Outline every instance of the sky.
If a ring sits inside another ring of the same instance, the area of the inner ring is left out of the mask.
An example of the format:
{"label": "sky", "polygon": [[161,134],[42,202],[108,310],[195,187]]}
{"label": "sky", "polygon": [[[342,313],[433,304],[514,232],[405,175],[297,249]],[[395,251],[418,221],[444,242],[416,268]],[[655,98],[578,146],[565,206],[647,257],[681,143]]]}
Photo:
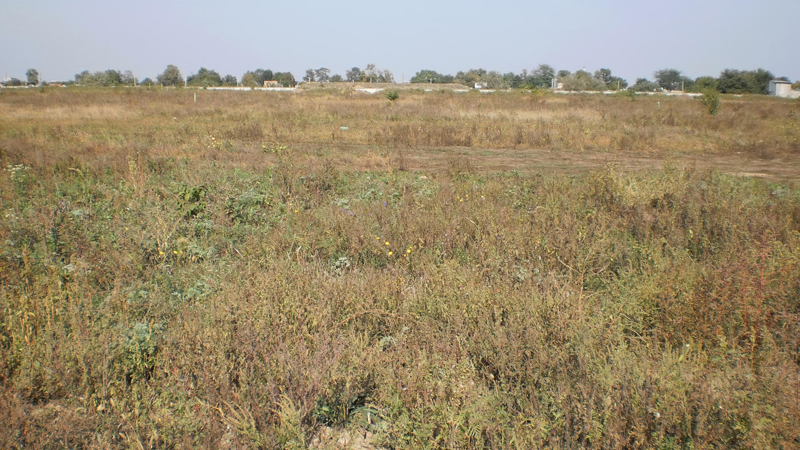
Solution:
{"label": "sky", "polygon": [[240,78],[245,71],[259,68],[292,72],[299,81],[307,69],[325,67],[344,76],[348,69],[372,64],[392,71],[397,81],[408,80],[420,69],[430,69],[447,75],[476,68],[518,73],[545,64],[572,71],[605,68],[633,83],[637,77],[652,79],[656,70],[674,67],[690,77],[717,76],[726,68],[745,70],[762,68],[795,81],[800,79],[800,59],[796,44],[800,41],[800,0],[674,0],[670,2],[603,0],[571,0],[421,1],[275,1],[140,0],[128,3],[93,0],[0,0],[0,76],[24,79],[28,68],[37,68],[43,81],[70,80],[80,71],[131,70],[138,79],[157,76],[170,64],[178,66],[185,77],[203,67]]}

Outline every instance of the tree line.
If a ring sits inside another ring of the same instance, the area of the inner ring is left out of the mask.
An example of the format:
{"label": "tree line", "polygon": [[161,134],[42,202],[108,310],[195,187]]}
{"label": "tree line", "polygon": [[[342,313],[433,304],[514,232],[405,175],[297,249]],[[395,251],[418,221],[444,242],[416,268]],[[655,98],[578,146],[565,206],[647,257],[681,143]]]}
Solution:
{"label": "tree line", "polygon": [[[753,70],[724,69],[718,77],[706,76],[691,78],[676,69],[662,69],[654,72],[652,81],[646,78],[637,78],[632,86],[628,81],[612,74],[610,69],[602,68],[592,72],[583,69],[573,72],[566,70],[557,71],[547,64],[542,64],[532,71],[523,70],[518,74],[510,72],[504,74],[483,69],[473,69],[457,72],[455,76],[441,74],[432,70],[421,70],[411,79],[411,83],[456,83],[470,86],[479,85],[492,89],[525,89],[550,88],[554,86],[566,91],[599,91],[628,89],[639,92],[673,91],[702,92],[709,89],[726,94],[768,94],[768,82],[775,79],[790,81],[787,77],[776,77],[771,71],[760,68]],[[800,90],[800,82],[795,82],[792,88]]]}
{"label": "tree line", "polygon": [[[538,89],[555,87],[569,91],[598,91],[627,89],[639,92],[674,91],[700,92],[711,90],[726,94],[767,94],[769,81],[775,79],[790,81],[785,77],[776,77],[771,71],[760,68],[753,70],[724,69],[717,77],[705,76],[690,78],[677,69],[669,68],[653,72],[653,79],[639,78],[631,85],[624,79],[615,75],[607,68],[601,68],[593,72],[583,69],[573,72],[566,70],[556,71],[551,65],[542,64],[530,71],[523,69],[520,73],[491,71],[481,68],[458,72],[454,75],[442,74],[434,70],[426,69],[418,71],[411,79],[410,83],[429,83],[433,84],[452,83],[496,89]],[[195,73],[184,78],[177,65],[170,65],[154,79],[146,78],[138,81],[131,71],[110,70],[91,72],[86,70],[75,75],[74,80],[64,83],[86,86],[103,86],[148,85],[207,87],[226,86],[263,86],[265,81],[273,81],[283,87],[292,87],[298,84],[291,72],[274,72],[269,69],[248,70],[240,79],[229,74],[223,76],[216,71],[202,67]],[[342,75],[332,74],[328,68],[308,69],[302,80],[306,82],[334,82],[395,83],[395,78],[389,69],[380,69],[374,64],[368,64],[363,68],[353,67]],[[15,78],[3,82],[4,86],[40,85],[39,72],[35,69],[28,69],[25,82]],[[792,88],[800,90],[800,82],[795,82]]]}

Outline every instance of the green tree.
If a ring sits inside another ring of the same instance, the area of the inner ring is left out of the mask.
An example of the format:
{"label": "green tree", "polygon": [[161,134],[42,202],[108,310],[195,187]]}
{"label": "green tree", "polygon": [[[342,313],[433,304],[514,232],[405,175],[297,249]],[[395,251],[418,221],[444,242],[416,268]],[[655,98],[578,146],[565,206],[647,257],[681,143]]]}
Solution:
{"label": "green tree", "polygon": [[315,71],[312,69],[307,69],[306,72],[305,76],[303,78],[304,81],[309,82],[314,82],[315,80]]}
{"label": "green tree", "polygon": [[135,78],[132,71],[128,70],[127,70],[121,74],[121,81],[123,85],[135,85]]}
{"label": "green tree", "polygon": [[27,84],[32,85],[38,85],[39,83],[39,73],[36,69],[32,68],[31,68],[26,71]]}
{"label": "green tree", "polygon": [[330,81],[333,82],[341,82],[343,81],[343,77],[339,74],[332,75]]}
{"label": "green tree", "polygon": [[84,72],[79,73],[74,76],[75,82],[76,84],[81,85],[89,85],[94,84],[90,81],[92,80],[92,74],[87,70],[82,71]]}
{"label": "green tree", "polygon": [[242,77],[241,81],[243,85],[251,87],[259,86],[263,86],[264,81],[270,81],[275,79],[272,71],[267,69],[257,69],[254,71],[247,71]]}
{"label": "green tree", "polygon": [[416,73],[411,79],[411,83],[453,83],[453,76],[441,74],[433,70],[425,69]]}
{"label": "green tree", "polygon": [[252,72],[248,71],[242,77],[241,82],[243,86],[254,87],[258,85],[256,81],[256,77],[255,76]]}
{"label": "green tree", "polygon": [[473,86],[477,83],[486,82],[485,78],[487,75],[487,71],[482,68],[477,69],[471,69],[465,73],[460,71],[456,75],[455,80],[457,83],[464,84],[468,86]]}
{"label": "green tree", "polygon": [[748,92],[754,94],[768,94],[769,88],[769,82],[776,78],[770,71],[760,68],[754,70],[745,72],[745,77],[748,87]]}
{"label": "green tree", "polygon": [[691,84],[692,80],[684,76],[679,70],[673,69],[663,69],[653,73],[657,84],[663,89],[672,91],[676,90],[680,90],[687,81]]}
{"label": "green tree", "polygon": [[600,79],[594,77],[587,72],[579,69],[575,74],[561,78],[560,81],[564,90],[571,91],[602,91],[606,89],[605,83]]}
{"label": "green tree", "polygon": [[594,77],[602,82],[605,86],[607,90],[615,90],[627,88],[628,82],[620,77],[614,76],[610,69],[605,68],[601,68],[594,73]]}
{"label": "green tree", "polygon": [[222,82],[223,86],[236,86],[238,85],[236,77],[230,74],[227,74],[229,75],[225,75],[222,79]]}
{"label": "green tree", "polygon": [[502,74],[497,71],[490,71],[482,77],[482,81],[486,83],[487,88],[494,89],[505,89],[509,87],[509,84]]}
{"label": "green tree", "polygon": [[102,78],[101,84],[104,86],[118,86],[122,84],[123,75],[119,71],[110,69],[104,72],[101,78]]}
{"label": "green tree", "polygon": [[322,82],[329,82],[330,80],[330,70],[326,68],[322,67],[321,68],[314,70],[317,81]]}
{"label": "green tree", "polygon": [[424,69],[419,71],[411,78],[410,83],[439,83],[441,76],[437,71],[426,69]]}
{"label": "green tree", "polygon": [[188,85],[201,87],[218,86],[222,86],[223,82],[221,77],[218,72],[201,67],[196,74],[188,76],[186,80]]}
{"label": "green tree", "polygon": [[556,77],[556,72],[554,68],[546,64],[541,64],[526,78],[526,83],[529,88],[543,87],[547,88],[551,87],[552,80]]}
{"label": "green tree", "polygon": [[718,79],[718,88],[720,92],[734,94],[767,94],[769,81],[774,80],[774,76],[770,71],[759,68],[755,70],[746,70],[742,71],[733,69],[727,69],[722,71]]}
{"label": "green tree", "polygon": [[358,67],[354,67],[352,68],[346,72],[346,80],[352,82],[361,81],[363,76],[362,72],[361,71]]}
{"label": "green tree", "polygon": [[168,86],[181,86],[184,82],[183,76],[177,66],[173,65],[168,65],[164,72],[157,76],[157,80],[160,84]]}
{"label": "green tree", "polygon": [[637,92],[653,92],[658,91],[660,87],[658,84],[648,80],[645,78],[638,78],[634,84],[634,85],[630,87],[630,90]]}
{"label": "green tree", "polygon": [[293,75],[289,72],[279,72],[274,74],[274,78],[280,84],[285,87],[294,87],[297,83]]}
{"label": "green tree", "polygon": [[710,76],[704,76],[696,78],[692,84],[691,92],[703,92],[709,90],[713,90],[718,91],[718,80]]}

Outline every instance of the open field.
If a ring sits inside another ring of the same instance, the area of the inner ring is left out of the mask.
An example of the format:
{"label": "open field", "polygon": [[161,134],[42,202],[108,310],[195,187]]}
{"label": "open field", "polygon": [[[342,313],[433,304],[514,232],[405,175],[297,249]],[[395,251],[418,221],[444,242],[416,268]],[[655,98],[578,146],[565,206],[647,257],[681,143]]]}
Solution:
{"label": "open field", "polygon": [[338,88],[291,93],[206,91],[188,91],[59,89],[0,91],[0,378],[0,448],[335,448],[352,444],[363,448],[797,448],[800,437],[800,103],[760,97],[724,98],[718,116],[706,115],[698,99],[501,93],[401,92],[398,101]]}

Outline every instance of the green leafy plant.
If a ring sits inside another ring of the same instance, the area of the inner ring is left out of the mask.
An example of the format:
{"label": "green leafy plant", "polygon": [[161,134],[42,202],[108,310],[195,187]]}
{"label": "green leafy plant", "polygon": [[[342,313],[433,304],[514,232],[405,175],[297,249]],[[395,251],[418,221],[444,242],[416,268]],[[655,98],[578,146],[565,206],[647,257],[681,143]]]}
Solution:
{"label": "green leafy plant", "polygon": [[400,96],[398,92],[394,90],[388,90],[385,95],[387,99],[393,102],[399,98]]}
{"label": "green leafy plant", "polygon": [[204,185],[193,187],[185,185],[181,185],[178,192],[178,201],[177,201],[179,210],[183,212],[184,216],[188,218],[197,216],[205,210],[206,206],[205,197],[206,199],[207,189]]}
{"label": "green leafy plant", "polygon": [[714,89],[705,89],[702,93],[701,101],[707,113],[711,115],[715,115],[718,113],[720,105],[720,97],[719,92]]}

